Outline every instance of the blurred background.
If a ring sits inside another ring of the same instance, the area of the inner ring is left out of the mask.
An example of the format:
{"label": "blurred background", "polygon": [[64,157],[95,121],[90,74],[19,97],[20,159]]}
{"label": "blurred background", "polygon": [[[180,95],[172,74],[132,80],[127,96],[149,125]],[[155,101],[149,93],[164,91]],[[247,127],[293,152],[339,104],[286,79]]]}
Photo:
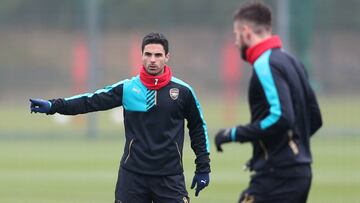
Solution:
{"label": "blurred background", "polygon": [[[0,203],[31,202],[112,202],[120,158],[123,152],[123,138],[122,109],[118,108],[108,111],[73,117],[56,115],[48,116],[30,113],[28,98],[50,99],[70,96],[86,92],[92,92],[105,86],[136,75],[140,65],[142,37],[151,32],[161,32],[169,39],[171,56],[169,65],[173,68],[174,75],[192,85],[202,105],[212,144],[214,134],[219,128],[248,123],[247,86],[251,73],[251,67],[240,60],[240,55],[235,47],[232,32],[232,16],[236,8],[244,1],[238,0],[217,1],[213,0],[182,1],[160,0],[67,0],[59,1],[37,0],[1,0],[0,8]],[[314,175],[309,202],[359,202],[360,180],[359,170],[360,142],[359,116],[360,112],[360,42],[358,38],[360,33],[360,1],[312,0],[295,1],[285,0],[266,0],[273,10],[274,32],[282,37],[286,49],[304,62],[309,73],[312,85],[317,93],[323,115],[324,125],[313,139]],[[185,174],[192,202],[236,202],[242,190],[247,186],[250,173],[242,170],[242,166],[251,156],[250,145],[231,144],[225,147],[225,153],[218,154],[212,146],[212,181],[210,186],[200,194],[200,198],[195,198],[189,186],[194,170],[194,157],[187,134],[184,152]]]}

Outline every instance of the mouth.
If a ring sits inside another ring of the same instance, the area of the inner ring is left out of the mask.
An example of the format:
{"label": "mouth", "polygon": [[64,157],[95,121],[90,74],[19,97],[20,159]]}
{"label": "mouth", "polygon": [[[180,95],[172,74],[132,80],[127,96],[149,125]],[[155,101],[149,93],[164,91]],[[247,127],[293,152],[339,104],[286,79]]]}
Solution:
{"label": "mouth", "polygon": [[151,70],[157,70],[157,66],[155,65],[150,65],[148,68]]}

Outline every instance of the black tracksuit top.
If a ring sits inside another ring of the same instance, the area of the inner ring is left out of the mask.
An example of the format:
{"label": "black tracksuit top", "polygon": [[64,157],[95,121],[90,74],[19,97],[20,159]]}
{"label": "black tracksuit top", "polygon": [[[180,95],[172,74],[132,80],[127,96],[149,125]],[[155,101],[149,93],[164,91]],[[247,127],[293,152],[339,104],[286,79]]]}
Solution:
{"label": "black tracksuit top", "polygon": [[[304,167],[300,170],[298,166],[309,166],[312,161],[312,157],[310,149],[310,137],[322,126],[322,121],[319,107],[314,93],[308,81],[308,77],[304,66],[293,57],[280,48],[275,48],[267,50],[256,59],[253,64],[253,72],[250,82],[248,93],[249,104],[251,113],[251,120],[250,124],[243,126],[236,126],[231,131],[233,139],[240,142],[251,142],[253,146],[253,152],[252,157],[248,164],[251,170],[260,173],[274,172],[274,174],[281,176],[311,176],[311,171],[310,167]],[[290,167],[294,170],[285,170]]]}
{"label": "black tracksuit top", "polygon": [[68,115],[73,115],[110,109],[116,107],[123,106],[124,110],[124,121],[126,142],[123,155],[121,161],[121,167],[134,172],[147,175],[173,175],[183,173],[182,155],[184,140],[184,121],[186,118],[191,142],[191,146],[196,155],[196,173],[206,173],[210,172],[209,145],[206,124],[201,111],[200,105],[192,88],[187,84],[173,76],[167,85],[158,90],[149,90],[141,83],[139,75],[129,80],[125,80],[99,90],[94,93],[90,93],[74,96],[69,98],[50,100],[52,104],[50,114],[57,113]]}

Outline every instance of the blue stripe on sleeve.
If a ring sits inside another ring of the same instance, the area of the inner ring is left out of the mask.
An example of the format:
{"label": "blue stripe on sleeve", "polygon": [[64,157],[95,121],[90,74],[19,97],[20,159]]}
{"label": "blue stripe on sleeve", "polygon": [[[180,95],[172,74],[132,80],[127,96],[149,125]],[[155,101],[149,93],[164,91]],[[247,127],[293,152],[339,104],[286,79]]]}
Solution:
{"label": "blue stripe on sleeve", "polygon": [[231,129],[231,133],[230,136],[231,134],[231,139],[233,142],[236,141],[236,127],[234,127]]}
{"label": "blue stripe on sleeve", "polygon": [[124,80],[109,86],[104,87],[106,88],[100,89],[98,90],[93,93],[86,93],[78,95],[72,96],[73,97],[64,98],[65,101],[71,100],[83,97],[92,97],[93,95],[102,93],[111,91],[111,90],[117,86],[122,84],[127,81],[127,80],[128,79]]}
{"label": "blue stripe on sleeve", "polygon": [[260,126],[262,130],[269,128],[279,120],[282,113],[281,110],[280,100],[278,94],[275,84],[274,79],[271,72],[270,64],[270,60],[271,50],[269,50],[262,54],[257,60],[254,64],[254,68],[257,75],[264,90],[267,101],[269,103],[270,107],[270,114],[262,120],[260,122]]}

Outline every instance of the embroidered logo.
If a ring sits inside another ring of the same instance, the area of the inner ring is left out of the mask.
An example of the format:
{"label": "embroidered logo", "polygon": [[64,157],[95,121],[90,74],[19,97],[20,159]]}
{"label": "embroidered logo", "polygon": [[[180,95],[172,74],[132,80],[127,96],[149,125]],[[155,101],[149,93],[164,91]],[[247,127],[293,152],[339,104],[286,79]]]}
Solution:
{"label": "embroidered logo", "polygon": [[170,97],[174,100],[176,100],[178,98],[179,94],[179,89],[177,88],[171,88],[169,92]]}
{"label": "embroidered logo", "polygon": [[137,92],[135,93],[140,94],[141,90],[140,90],[135,87],[133,87],[132,91]]}

